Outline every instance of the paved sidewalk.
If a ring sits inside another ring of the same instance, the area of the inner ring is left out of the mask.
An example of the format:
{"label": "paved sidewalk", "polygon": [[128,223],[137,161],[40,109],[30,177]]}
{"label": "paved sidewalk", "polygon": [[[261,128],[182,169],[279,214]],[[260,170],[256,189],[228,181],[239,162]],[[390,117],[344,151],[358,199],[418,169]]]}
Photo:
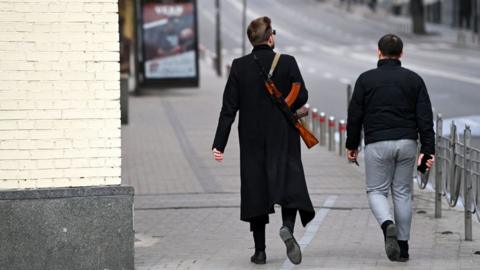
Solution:
{"label": "paved sidewalk", "polygon": [[[123,158],[122,171],[124,184],[135,186],[136,269],[293,269],[292,265],[285,263],[285,249],[278,235],[281,222],[280,213],[272,215],[267,231],[267,265],[257,266],[250,263],[249,258],[253,252],[253,242],[247,223],[239,221],[239,153],[236,123],[232,130],[224,161],[221,165],[213,161],[210,150],[220,109],[224,80],[216,77],[210,69],[202,63],[201,89],[183,89],[156,91],[147,91],[143,96],[130,96],[130,124],[122,127],[122,144]],[[304,246],[303,263],[295,269],[479,269],[480,257],[472,254],[479,249],[480,226],[475,222],[473,235],[476,242],[463,242],[463,213],[457,210],[444,209],[444,218],[436,221],[433,217],[433,194],[421,191],[415,192],[415,212],[411,245],[411,260],[406,263],[393,263],[388,261],[383,250],[383,238],[380,230],[368,207],[363,187],[363,174],[361,169],[349,164],[335,154],[327,152],[325,148],[317,147],[311,150],[303,149],[303,159],[312,200],[317,211],[317,217],[306,231],[297,220],[296,237]]]}

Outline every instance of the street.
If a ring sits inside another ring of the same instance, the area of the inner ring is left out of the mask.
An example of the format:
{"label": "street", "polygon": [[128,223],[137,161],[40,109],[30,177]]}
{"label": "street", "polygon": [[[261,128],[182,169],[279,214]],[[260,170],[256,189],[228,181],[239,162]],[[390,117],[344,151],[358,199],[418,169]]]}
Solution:
{"label": "street", "polygon": [[[430,26],[431,35],[422,38],[399,30],[401,25],[407,24],[409,20],[395,19],[380,15],[368,14],[364,16],[361,10],[348,12],[329,1],[324,2],[312,0],[293,1],[283,0],[248,0],[247,22],[257,17],[265,15],[271,17],[273,26],[277,31],[276,42],[276,51],[296,56],[310,94],[309,104],[339,119],[346,119],[346,83],[353,83],[361,73],[376,66],[376,43],[381,36],[391,32],[399,34],[405,42],[404,55],[402,61],[404,66],[420,74],[425,79],[434,109],[446,118],[470,119],[474,136],[477,129],[480,133],[480,122],[474,121],[476,116],[480,114],[480,97],[478,93],[480,85],[480,49],[462,48],[455,44],[456,32],[445,27]],[[242,15],[242,1],[226,0],[221,2],[222,34],[224,65],[231,64],[231,60],[241,55]],[[214,25],[214,0],[199,0],[200,43],[213,53],[215,36]],[[247,39],[247,53],[252,49]]]}

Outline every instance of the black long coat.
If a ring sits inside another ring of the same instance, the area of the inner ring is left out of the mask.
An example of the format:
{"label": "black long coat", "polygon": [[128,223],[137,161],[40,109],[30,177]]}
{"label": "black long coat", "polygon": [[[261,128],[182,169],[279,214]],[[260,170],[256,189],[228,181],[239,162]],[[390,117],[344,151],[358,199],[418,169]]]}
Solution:
{"label": "black long coat", "polygon": [[[300,139],[298,131],[288,122],[283,114],[270,99],[265,90],[259,67],[254,61],[252,53],[257,56],[268,73],[275,53],[268,45],[262,45],[254,48],[251,54],[234,60],[232,64],[229,77],[224,91],[223,102],[213,147],[223,152],[226,146],[232,124],[239,110],[239,123],[238,128],[240,144],[241,186],[241,220],[248,221],[256,217],[274,212],[273,204],[278,204],[284,207],[298,209],[304,226],[313,219],[315,213],[307,189],[303,167],[301,160]],[[296,110],[305,104],[308,98],[308,94],[297,64],[294,57],[287,55],[282,55],[276,68],[272,78],[280,91],[287,97],[293,82],[301,82],[302,86],[297,101],[292,105],[292,110]]]}

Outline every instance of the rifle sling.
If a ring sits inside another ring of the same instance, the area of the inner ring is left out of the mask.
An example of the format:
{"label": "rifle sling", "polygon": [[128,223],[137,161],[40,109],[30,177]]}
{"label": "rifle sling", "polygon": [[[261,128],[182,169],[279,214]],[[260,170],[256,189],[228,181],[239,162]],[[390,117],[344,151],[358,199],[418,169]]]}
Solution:
{"label": "rifle sling", "polygon": [[[272,101],[280,110],[286,118],[288,122],[290,122],[296,129],[296,125],[298,121],[294,114],[283,98],[278,98],[273,95],[265,88],[265,90]],[[270,83],[274,85],[274,83],[266,72],[264,68],[259,61],[258,57],[254,54],[253,53],[253,57],[255,62],[258,66],[261,72],[260,73],[265,83],[266,84]],[[274,66],[272,62],[272,66],[274,69]],[[278,54],[277,53],[275,57],[277,57]],[[278,58],[276,61],[278,62]]]}
{"label": "rifle sling", "polygon": [[271,79],[271,78],[280,58],[281,53],[276,53],[273,60],[271,67],[268,74],[268,78]]}

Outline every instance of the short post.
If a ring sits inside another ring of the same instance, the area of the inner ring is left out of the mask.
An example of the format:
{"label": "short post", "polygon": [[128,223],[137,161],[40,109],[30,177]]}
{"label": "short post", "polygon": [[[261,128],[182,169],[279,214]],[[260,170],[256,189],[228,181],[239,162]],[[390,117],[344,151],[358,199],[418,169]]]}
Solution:
{"label": "short post", "polygon": [[346,128],[346,124],[345,120],[340,120],[339,123],[338,127],[339,137],[339,154],[340,156],[344,156],[345,154],[345,144],[344,146],[345,138]]}
{"label": "short post", "polygon": [[320,139],[319,137],[320,143],[320,145],[325,146],[326,144],[326,139],[327,125],[326,114],[323,112],[322,111],[319,115],[320,134]]}
{"label": "short post", "polygon": [[232,65],[228,64],[224,67],[226,68],[226,72],[227,76],[230,74],[231,66]]}
{"label": "short post", "polygon": [[352,88],[351,84],[348,84],[347,87],[347,112],[349,107],[349,106],[352,96]]}
{"label": "short post", "polygon": [[[457,133],[457,129],[455,124],[453,120],[450,129],[450,143],[449,147],[451,152],[450,155],[450,159],[449,174],[450,172],[449,179],[449,185],[451,189],[455,186],[455,179],[456,181],[455,174],[455,165],[456,153]],[[450,196],[454,196],[454,194],[450,194]],[[453,193],[453,190],[450,191]]]}
{"label": "short post", "polygon": [[472,218],[471,201],[471,197],[472,183],[470,175],[470,168],[471,164],[470,159],[471,161],[470,154],[471,150],[470,148],[471,134],[471,130],[469,126],[466,126],[464,132],[464,171],[463,175],[464,187],[464,204],[465,226],[465,241],[472,241]]}
{"label": "short post", "polygon": [[311,114],[310,105],[308,103],[304,105],[304,107],[307,111],[308,113],[306,117],[305,116],[306,126],[310,131],[312,127],[312,118]]}
{"label": "short post", "polygon": [[331,152],[335,151],[335,137],[334,139],[335,133],[335,128],[336,124],[335,119],[332,115],[328,120],[328,151],[332,151]]}
{"label": "short post", "polygon": [[435,152],[437,156],[437,160],[435,164],[435,218],[441,218],[442,214],[442,180],[443,166],[442,168],[443,160],[444,156],[440,156],[445,152],[442,149],[439,144],[442,136],[443,124],[442,114],[437,114],[436,125],[436,146]]}
{"label": "short post", "polygon": [[205,58],[206,50],[204,46],[200,45],[198,49],[199,53],[199,56],[200,60],[204,60]]}
{"label": "short post", "polygon": [[313,108],[312,111],[312,132],[318,139],[319,133],[319,122],[318,110],[317,108]]}

